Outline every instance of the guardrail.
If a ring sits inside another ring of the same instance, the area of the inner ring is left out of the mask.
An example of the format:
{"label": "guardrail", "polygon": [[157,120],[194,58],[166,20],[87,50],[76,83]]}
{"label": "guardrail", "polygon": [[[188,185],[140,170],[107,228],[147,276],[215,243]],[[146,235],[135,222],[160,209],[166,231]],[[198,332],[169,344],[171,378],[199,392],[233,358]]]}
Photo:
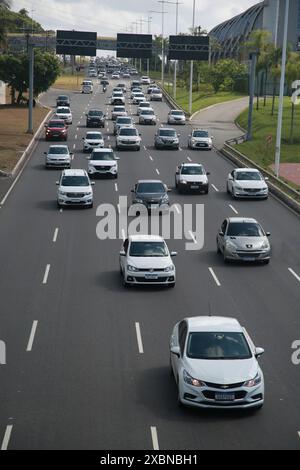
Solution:
{"label": "guardrail", "polygon": [[268,184],[270,191],[287,205],[300,215],[300,191],[296,190],[270,172],[254,162],[246,156],[230,145],[240,143],[242,138],[245,142],[245,135],[237,138],[226,141],[222,150],[221,149],[221,153],[235,164],[241,167],[250,167],[258,169],[264,176],[268,178]]}
{"label": "guardrail", "polygon": [[175,109],[182,110],[187,118],[190,118],[190,114],[185,111],[175,100],[166,90],[165,88],[161,86],[161,82],[159,81],[155,82],[157,83],[162,91],[164,97],[166,101],[172,109]]}

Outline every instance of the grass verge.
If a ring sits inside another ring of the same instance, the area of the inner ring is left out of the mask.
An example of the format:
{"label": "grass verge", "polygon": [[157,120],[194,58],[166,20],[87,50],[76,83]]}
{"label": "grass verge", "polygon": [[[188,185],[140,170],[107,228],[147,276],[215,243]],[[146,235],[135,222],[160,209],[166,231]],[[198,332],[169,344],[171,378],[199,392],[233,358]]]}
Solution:
{"label": "grass verge", "polygon": [[52,86],[52,88],[60,89],[65,90],[80,90],[82,81],[85,76],[82,72],[78,74],[76,73],[75,75],[69,74],[64,74],[60,76]]}

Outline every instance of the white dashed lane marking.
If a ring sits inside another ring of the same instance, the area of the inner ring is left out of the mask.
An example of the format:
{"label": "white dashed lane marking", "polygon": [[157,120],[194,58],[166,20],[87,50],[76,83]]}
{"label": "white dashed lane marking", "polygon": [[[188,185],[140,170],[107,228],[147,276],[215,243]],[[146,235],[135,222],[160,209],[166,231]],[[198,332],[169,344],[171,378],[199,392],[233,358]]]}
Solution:
{"label": "white dashed lane marking", "polygon": [[218,287],[222,286],[221,285],[221,284],[218,279],[215,273],[214,272],[213,268],[210,267],[209,270],[214,280]]}
{"label": "white dashed lane marking", "polygon": [[28,344],[26,350],[28,352],[32,351],[32,348],[35,335],[38,323],[38,322],[36,319],[33,323],[29,339]]}

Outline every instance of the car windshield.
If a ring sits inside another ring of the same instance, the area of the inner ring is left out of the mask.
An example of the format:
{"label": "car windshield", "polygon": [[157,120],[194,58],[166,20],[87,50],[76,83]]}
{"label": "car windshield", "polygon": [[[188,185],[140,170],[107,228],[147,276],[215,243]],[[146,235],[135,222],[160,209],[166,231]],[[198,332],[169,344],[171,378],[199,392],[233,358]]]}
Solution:
{"label": "car windshield", "polygon": [[181,111],[172,111],[171,114],[174,115],[178,116],[182,116],[185,114]]}
{"label": "car windshield", "polygon": [[139,93],[139,92],[134,95],[138,98],[144,98],[144,94],[143,93]]}
{"label": "car windshield", "polygon": [[132,242],[130,246],[130,250],[129,255],[133,257],[164,257],[168,256],[168,251],[165,243],[164,242],[156,241],[151,241],[147,242]]}
{"label": "car windshield", "polygon": [[108,161],[115,160],[115,153],[113,152],[92,152],[91,159],[92,160],[97,160]]}
{"label": "car windshield", "polygon": [[193,332],[189,334],[187,346],[187,356],[192,359],[213,360],[243,360],[250,359],[252,356],[251,351],[243,333],[235,332]]}
{"label": "car windshield", "polygon": [[102,140],[103,138],[102,134],[100,133],[87,133],[86,138],[86,139],[97,140]]}
{"label": "car windshield", "polygon": [[141,104],[140,102],[140,107],[143,108],[145,108],[150,107],[150,103],[148,102],[142,102]]}
{"label": "car windshield", "polygon": [[102,116],[103,114],[103,112],[102,111],[94,110],[90,110],[88,113],[89,116]]}
{"label": "car windshield", "polygon": [[194,131],[193,134],[194,137],[207,138],[209,137],[209,135],[207,131],[203,131],[197,130],[199,131]]}
{"label": "car windshield", "polygon": [[174,130],[160,130],[159,132],[160,136],[176,137],[176,131]]}
{"label": "car windshield", "polygon": [[64,147],[50,147],[48,153],[51,154],[67,154],[69,153],[68,148]]}
{"label": "car windshield", "polygon": [[166,192],[165,186],[162,183],[158,182],[142,182],[144,183],[139,183],[137,189],[137,193],[158,193],[162,194]]}
{"label": "car windshield", "polygon": [[114,92],[113,97],[116,98],[123,97],[123,93],[120,91],[121,92],[118,91],[116,92]]}
{"label": "car windshield", "polygon": [[85,176],[77,176],[73,175],[75,176],[63,176],[62,178],[61,185],[64,186],[71,186],[78,187],[85,186],[89,186],[89,179]]}
{"label": "car windshield", "polygon": [[137,136],[138,134],[137,129],[133,128],[121,128],[120,130],[120,134],[118,135],[125,136]]}
{"label": "car windshield", "polygon": [[244,171],[242,172],[236,172],[236,180],[241,181],[261,181],[262,179],[262,178],[259,172],[250,172]]}
{"label": "car windshield", "polygon": [[160,94],[161,92],[161,91],[157,89],[153,89],[152,92],[154,94]]}
{"label": "car windshield", "polygon": [[113,112],[125,112],[125,108],[123,107],[115,107],[113,110]]}
{"label": "car windshield", "polygon": [[227,236],[234,237],[260,237],[264,236],[262,229],[259,224],[251,222],[232,222],[231,224],[230,222],[227,232]]}
{"label": "car windshield", "polygon": [[69,96],[61,95],[59,96],[58,96],[57,100],[66,101],[68,101],[69,98],[67,97]]}
{"label": "car windshield", "polygon": [[122,118],[118,118],[116,122],[116,124],[131,124],[132,122],[131,118],[123,117]]}
{"label": "car windshield", "polygon": [[59,108],[61,109],[57,109],[56,114],[60,114],[61,113],[63,114],[70,113],[70,109],[68,108]]}
{"label": "car windshield", "polygon": [[64,128],[65,126],[66,125],[62,122],[54,121],[53,122],[49,122],[48,125],[49,128]]}
{"label": "car windshield", "polygon": [[141,114],[144,115],[154,115],[154,111],[150,109],[144,109]]}
{"label": "car windshield", "polygon": [[203,175],[204,173],[204,171],[202,167],[200,166],[184,166],[183,168],[182,166],[181,174],[184,175]]}

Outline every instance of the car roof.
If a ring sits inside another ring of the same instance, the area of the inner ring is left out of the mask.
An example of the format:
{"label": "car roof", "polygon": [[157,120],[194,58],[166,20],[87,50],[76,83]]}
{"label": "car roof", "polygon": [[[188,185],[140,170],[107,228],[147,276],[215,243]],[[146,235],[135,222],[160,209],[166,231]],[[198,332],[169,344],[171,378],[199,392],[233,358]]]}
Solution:
{"label": "car roof", "polygon": [[50,145],[48,150],[51,148],[67,148],[68,150],[68,145],[64,145],[60,144],[62,145],[57,144],[57,146],[55,143],[54,145]]}
{"label": "car roof", "polygon": [[258,223],[256,219],[252,218],[240,217],[230,217],[228,219],[230,223]]}
{"label": "car roof", "polygon": [[209,132],[208,129],[202,128],[196,128],[192,129],[193,133],[195,131],[200,131]]}
{"label": "car roof", "polygon": [[187,318],[184,320],[187,322],[189,331],[192,332],[243,332],[242,326],[239,323],[237,319],[229,317],[213,316],[200,316]]}
{"label": "car roof", "polygon": [[112,153],[115,151],[111,148],[94,148],[93,151],[93,153]]}
{"label": "car roof", "polygon": [[65,124],[65,121],[63,119],[59,119],[53,118],[55,119],[50,119],[48,123],[61,123]]}
{"label": "car roof", "polygon": [[86,170],[82,169],[64,169],[63,172],[64,176],[87,176],[87,174]]}
{"label": "car roof", "polygon": [[59,106],[58,105],[57,110],[63,109],[67,109],[70,110],[70,107],[68,106]]}
{"label": "car roof", "polygon": [[164,240],[161,236],[155,235],[131,235],[127,238],[129,238],[129,241],[164,241]]}
{"label": "car roof", "polygon": [[145,179],[143,180],[138,180],[137,184],[144,183],[159,183],[163,184],[164,183],[160,180],[148,179],[147,180]]}
{"label": "car roof", "polygon": [[240,172],[245,172],[243,171],[252,172],[259,172],[257,173],[261,172],[257,169],[253,168],[248,168],[244,167],[246,168],[237,168],[233,171]]}
{"label": "car roof", "polygon": [[184,111],[180,109],[174,109],[170,111],[171,113],[174,112],[179,112],[184,113]]}
{"label": "car roof", "polygon": [[187,163],[183,162],[181,165],[181,166],[190,167],[194,167],[196,166],[203,167],[203,165],[199,163]]}
{"label": "car roof", "polygon": [[165,130],[171,131],[175,131],[175,132],[177,131],[173,128],[163,127],[161,127],[157,130],[160,131],[162,130],[167,131]]}

